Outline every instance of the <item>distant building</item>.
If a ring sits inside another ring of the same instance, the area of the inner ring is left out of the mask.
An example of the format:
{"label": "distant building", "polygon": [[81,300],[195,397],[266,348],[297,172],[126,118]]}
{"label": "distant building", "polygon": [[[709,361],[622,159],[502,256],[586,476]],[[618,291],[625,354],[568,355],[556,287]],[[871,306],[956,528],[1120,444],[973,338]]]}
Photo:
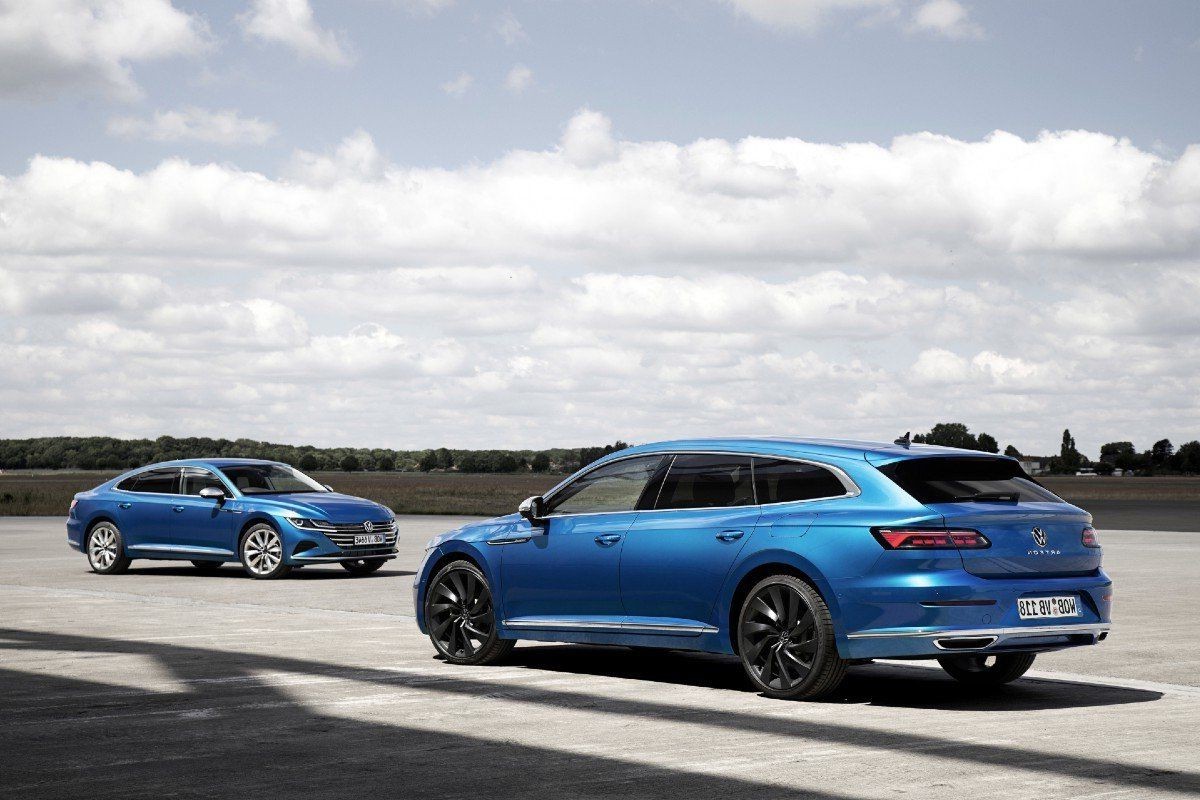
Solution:
{"label": "distant building", "polygon": [[1049,470],[1050,457],[1026,456],[1020,457],[1020,464],[1023,470],[1028,474],[1034,476],[1047,473]]}

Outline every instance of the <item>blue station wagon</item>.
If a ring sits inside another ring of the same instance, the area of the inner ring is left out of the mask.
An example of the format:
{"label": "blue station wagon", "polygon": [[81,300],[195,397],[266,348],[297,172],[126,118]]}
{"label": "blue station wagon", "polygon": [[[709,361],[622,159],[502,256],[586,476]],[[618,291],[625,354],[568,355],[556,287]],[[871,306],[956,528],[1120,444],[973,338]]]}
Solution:
{"label": "blue station wagon", "polygon": [[396,555],[397,530],[393,513],[384,506],[362,498],[339,494],[286,464],[267,461],[223,458],[173,461],[147,466],[120,476],[86,492],[75,495],[69,511],[67,526],[68,545],[85,553],[94,572],[111,574],[125,571],[133,559],[188,560],[199,570],[214,570],[227,561],[240,561],[248,575],[260,579],[281,578],[296,566],[337,562],[353,575],[371,574]]}
{"label": "blue station wagon", "polygon": [[1109,634],[1112,583],[1101,567],[1101,549],[1089,514],[1052,494],[1007,457],[934,446],[791,438],[740,438],[665,442],[626,449],[591,464],[544,495],[526,500],[517,513],[459,528],[431,539],[413,585],[417,622],[440,656],[451,663],[484,664],[503,658],[519,639],[694,650],[738,655],[753,686],[771,697],[816,698],[838,687],[848,666],[874,659],[936,659],[951,676],[969,685],[992,686],[1012,681],[1028,670],[1038,652],[1097,643]]}

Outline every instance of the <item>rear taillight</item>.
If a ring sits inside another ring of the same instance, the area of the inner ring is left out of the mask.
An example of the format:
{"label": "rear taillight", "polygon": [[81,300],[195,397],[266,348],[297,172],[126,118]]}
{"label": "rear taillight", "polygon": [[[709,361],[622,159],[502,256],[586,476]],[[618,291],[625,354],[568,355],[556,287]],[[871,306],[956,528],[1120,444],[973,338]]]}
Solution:
{"label": "rear taillight", "polygon": [[981,533],[971,530],[944,530],[892,528],[888,529],[873,529],[872,533],[884,548],[895,550],[926,549],[982,549],[990,547],[990,541]]}
{"label": "rear taillight", "polygon": [[1091,526],[1083,529],[1081,536],[1081,541],[1083,546],[1091,548],[1100,548],[1101,545],[1095,530]]}

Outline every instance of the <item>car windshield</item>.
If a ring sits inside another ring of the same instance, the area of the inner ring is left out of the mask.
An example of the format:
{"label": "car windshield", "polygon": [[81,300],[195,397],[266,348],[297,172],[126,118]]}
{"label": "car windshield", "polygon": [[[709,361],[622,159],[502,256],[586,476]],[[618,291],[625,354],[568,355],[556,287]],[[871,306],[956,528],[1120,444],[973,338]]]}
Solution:
{"label": "car windshield", "polygon": [[1064,502],[1027,475],[1017,462],[1004,458],[972,457],[930,457],[904,460],[883,466],[880,470],[914,498],[922,503],[973,502]]}
{"label": "car windshield", "polygon": [[239,491],[246,495],[321,492],[328,491],[324,486],[306,475],[286,465],[274,464],[243,464],[223,467],[219,469]]}

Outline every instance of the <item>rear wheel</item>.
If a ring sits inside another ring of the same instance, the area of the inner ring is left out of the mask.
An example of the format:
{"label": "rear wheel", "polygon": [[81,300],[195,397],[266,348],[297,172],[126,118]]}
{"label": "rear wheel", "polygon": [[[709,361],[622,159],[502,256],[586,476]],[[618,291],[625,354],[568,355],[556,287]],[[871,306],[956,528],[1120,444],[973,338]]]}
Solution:
{"label": "rear wheel", "polygon": [[354,559],[340,562],[341,566],[354,576],[358,576],[370,574],[376,572],[384,565],[386,559]]}
{"label": "rear wheel", "polygon": [[253,526],[243,535],[239,549],[241,561],[247,573],[255,579],[272,579],[284,577],[290,572],[290,567],[283,563],[283,539],[275,528],[266,523],[258,523]]}
{"label": "rear wheel", "polygon": [[940,665],[950,676],[967,685],[981,687],[991,687],[1006,684],[1022,676],[1033,664],[1036,654],[1032,653],[1011,653],[991,655],[980,654],[943,657],[938,659]]}
{"label": "rear wheel", "polygon": [[92,527],[87,538],[86,550],[90,566],[94,572],[101,574],[117,574],[126,571],[132,560],[124,553],[123,540],[120,532],[115,524],[103,520]]}
{"label": "rear wheel", "polygon": [[205,573],[209,573],[214,572],[222,566],[222,562],[207,560],[192,560],[191,564],[198,570]]}
{"label": "rear wheel", "polygon": [[818,592],[805,582],[791,575],[775,575],[762,580],[752,588],[742,605],[738,626],[739,653],[746,673],[759,690],[771,697],[793,699],[815,699],[833,692],[844,679],[847,664],[837,653],[832,621],[827,606]]}
{"label": "rear wheel", "polygon": [[496,662],[509,654],[515,645],[515,640],[499,638],[490,588],[484,575],[475,565],[467,561],[455,561],[440,569],[431,582],[425,601],[425,615],[430,637],[436,649],[446,660],[456,664],[484,664]]}

